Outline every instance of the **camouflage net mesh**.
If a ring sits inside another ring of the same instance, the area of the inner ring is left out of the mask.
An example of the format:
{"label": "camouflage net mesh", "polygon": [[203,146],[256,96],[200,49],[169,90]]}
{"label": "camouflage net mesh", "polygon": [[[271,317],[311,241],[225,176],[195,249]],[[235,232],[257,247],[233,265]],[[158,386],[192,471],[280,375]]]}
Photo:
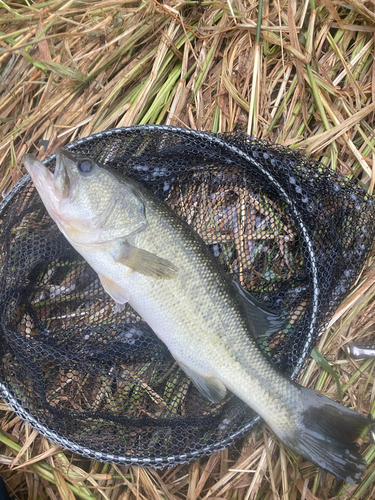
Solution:
{"label": "camouflage net mesh", "polygon": [[[120,315],[112,311],[113,301],[103,290],[95,273],[66,241],[48,215],[29,177],[25,175],[0,205],[0,311],[1,359],[0,386],[3,399],[23,418],[42,433],[64,447],[87,457],[124,464],[163,466],[187,461],[223,448],[250,431],[260,419],[245,404],[230,394],[222,403],[214,405],[200,395],[176,364],[168,351],[138,314],[128,306]],[[374,238],[374,200],[358,187],[316,162],[286,148],[237,133],[218,135],[161,126],[144,126],[110,130],[72,143],[66,148],[84,154],[126,173],[148,187],[168,204],[198,232],[225,270],[250,293],[286,319],[282,329],[267,338],[259,338],[260,345],[281,370],[293,378],[297,377],[317,339],[345,294],[358,276]],[[52,155],[44,162],[53,170],[55,161]]]}

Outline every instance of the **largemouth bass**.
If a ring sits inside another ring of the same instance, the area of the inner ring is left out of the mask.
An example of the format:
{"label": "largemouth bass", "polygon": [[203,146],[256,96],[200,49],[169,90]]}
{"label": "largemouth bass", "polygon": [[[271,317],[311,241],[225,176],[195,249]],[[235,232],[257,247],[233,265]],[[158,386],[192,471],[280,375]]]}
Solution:
{"label": "largemouth bass", "polygon": [[135,181],[112,171],[89,158],[76,155],[59,147],[56,151],[56,167],[53,175],[36,157],[29,154],[24,157],[24,163],[48,212],[72,246],[81,254],[97,273],[104,288],[117,304],[129,303],[142,317],[169,349],[176,361],[202,394],[213,402],[220,402],[230,390],[262,417],[275,434],[288,446],[316,465],[349,482],[358,482],[365,468],[365,460],[358,452],[355,442],[363,428],[371,423],[370,419],[290,380],[275,368],[258,347],[255,340],[259,329],[272,328],[272,318],[251,301],[221,268],[199,236],[163,202]]}

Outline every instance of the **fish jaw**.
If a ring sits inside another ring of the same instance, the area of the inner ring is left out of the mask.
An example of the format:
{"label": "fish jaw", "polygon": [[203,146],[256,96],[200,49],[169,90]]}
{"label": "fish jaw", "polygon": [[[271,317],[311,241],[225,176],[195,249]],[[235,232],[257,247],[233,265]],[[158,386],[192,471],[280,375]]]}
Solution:
{"label": "fish jaw", "polygon": [[[74,177],[65,166],[62,153],[61,148],[57,148],[56,153],[56,163],[55,172],[53,173],[39,160],[33,154],[26,154],[23,158],[23,162],[45,207],[52,218],[66,238],[71,242],[71,238],[69,238],[70,226],[70,221],[66,219],[65,212],[67,207],[74,196],[75,184]],[[74,234],[74,227],[72,231]]]}
{"label": "fish jaw", "polygon": [[41,161],[31,154],[26,154],[23,158],[23,162],[47,210],[53,219],[56,220],[55,214],[57,214],[60,200],[54,188],[54,176]]}
{"label": "fish jaw", "polygon": [[53,182],[53,174],[47,169],[45,165],[32,154],[26,154],[23,158],[23,162],[35,185],[39,187],[43,185],[44,182],[49,182],[49,181]]}

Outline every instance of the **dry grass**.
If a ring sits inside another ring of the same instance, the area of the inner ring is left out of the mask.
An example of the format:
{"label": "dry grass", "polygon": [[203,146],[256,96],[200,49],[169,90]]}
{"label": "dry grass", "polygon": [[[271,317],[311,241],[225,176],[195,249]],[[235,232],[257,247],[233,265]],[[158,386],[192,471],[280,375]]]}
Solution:
{"label": "dry grass", "polygon": [[[212,131],[240,130],[297,148],[357,181],[372,193],[375,181],[374,154],[375,69],[374,62],[375,10],[373,2],[360,0],[336,1],[263,1],[262,16],[258,21],[258,3],[251,0],[171,0],[162,4],[155,0],[49,0],[0,0],[0,191],[7,191],[22,175],[21,157],[28,151],[37,151],[41,158],[75,139],[116,126],[150,123],[165,123]],[[20,500],[53,499],[112,499],[261,500],[375,499],[375,447],[366,440],[362,449],[370,465],[361,485],[345,485],[293,456],[275,441],[266,429],[259,428],[238,445],[188,466],[179,466],[165,471],[104,465],[66,453],[32,430],[2,403],[0,442],[0,471],[14,497]],[[356,362],[346,356],[342,347],[360,334],[362,339],[373,339],[375,279],[371,257],[352,294],[335,315],[335,321],[321,338],[317,347],[338,373],[345,402],[362,412],[375,414],[373,374],[374,361]],[[338,399],[336,381],[311,359],[302,379],[304,383]]]}

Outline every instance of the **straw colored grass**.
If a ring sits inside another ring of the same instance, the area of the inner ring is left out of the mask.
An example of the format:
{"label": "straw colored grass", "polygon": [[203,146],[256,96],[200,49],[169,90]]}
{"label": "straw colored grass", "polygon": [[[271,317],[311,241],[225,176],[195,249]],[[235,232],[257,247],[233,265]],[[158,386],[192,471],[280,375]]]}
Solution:
{"label": "straw colored grass", "polygon": [[[0,192],[7,192],[23,175],[22,156],[30,150],[42,159],[56,148],[78,138],[113,127],[135,124],[162,123],[218,132],[240,130],[301,150],[356,181],[372,194],[375,181],[374,157],[375,68],[374,63],[375,11],[373,3],[361,0],[335,1],[265,0],[261,3],[250,0],[170,0],[162,3],[157,0],[122,1],[108,0],[0,0]],[[14,498],[21,500],[67,499],[260,500],[375,499],[375,447],[366,438],[361,449],[370,464],[360,485],[343,484],[285,449],[265,427],[259,427],[234,447],[190,464],[162,471],[102,464],[65,452],[22,422],[5,404],[0,404],[0,472]],[[359,335],[362,339],[374,339],[375,295],[375,278],[372,255],[352,293],[341,306],[317,347],[338,374],[344,403],[362,412],[375,414],[374,361],[351,361],[342,348]],[[336,380],[311,359],[302,377],[302,383],[339,400]]]}

